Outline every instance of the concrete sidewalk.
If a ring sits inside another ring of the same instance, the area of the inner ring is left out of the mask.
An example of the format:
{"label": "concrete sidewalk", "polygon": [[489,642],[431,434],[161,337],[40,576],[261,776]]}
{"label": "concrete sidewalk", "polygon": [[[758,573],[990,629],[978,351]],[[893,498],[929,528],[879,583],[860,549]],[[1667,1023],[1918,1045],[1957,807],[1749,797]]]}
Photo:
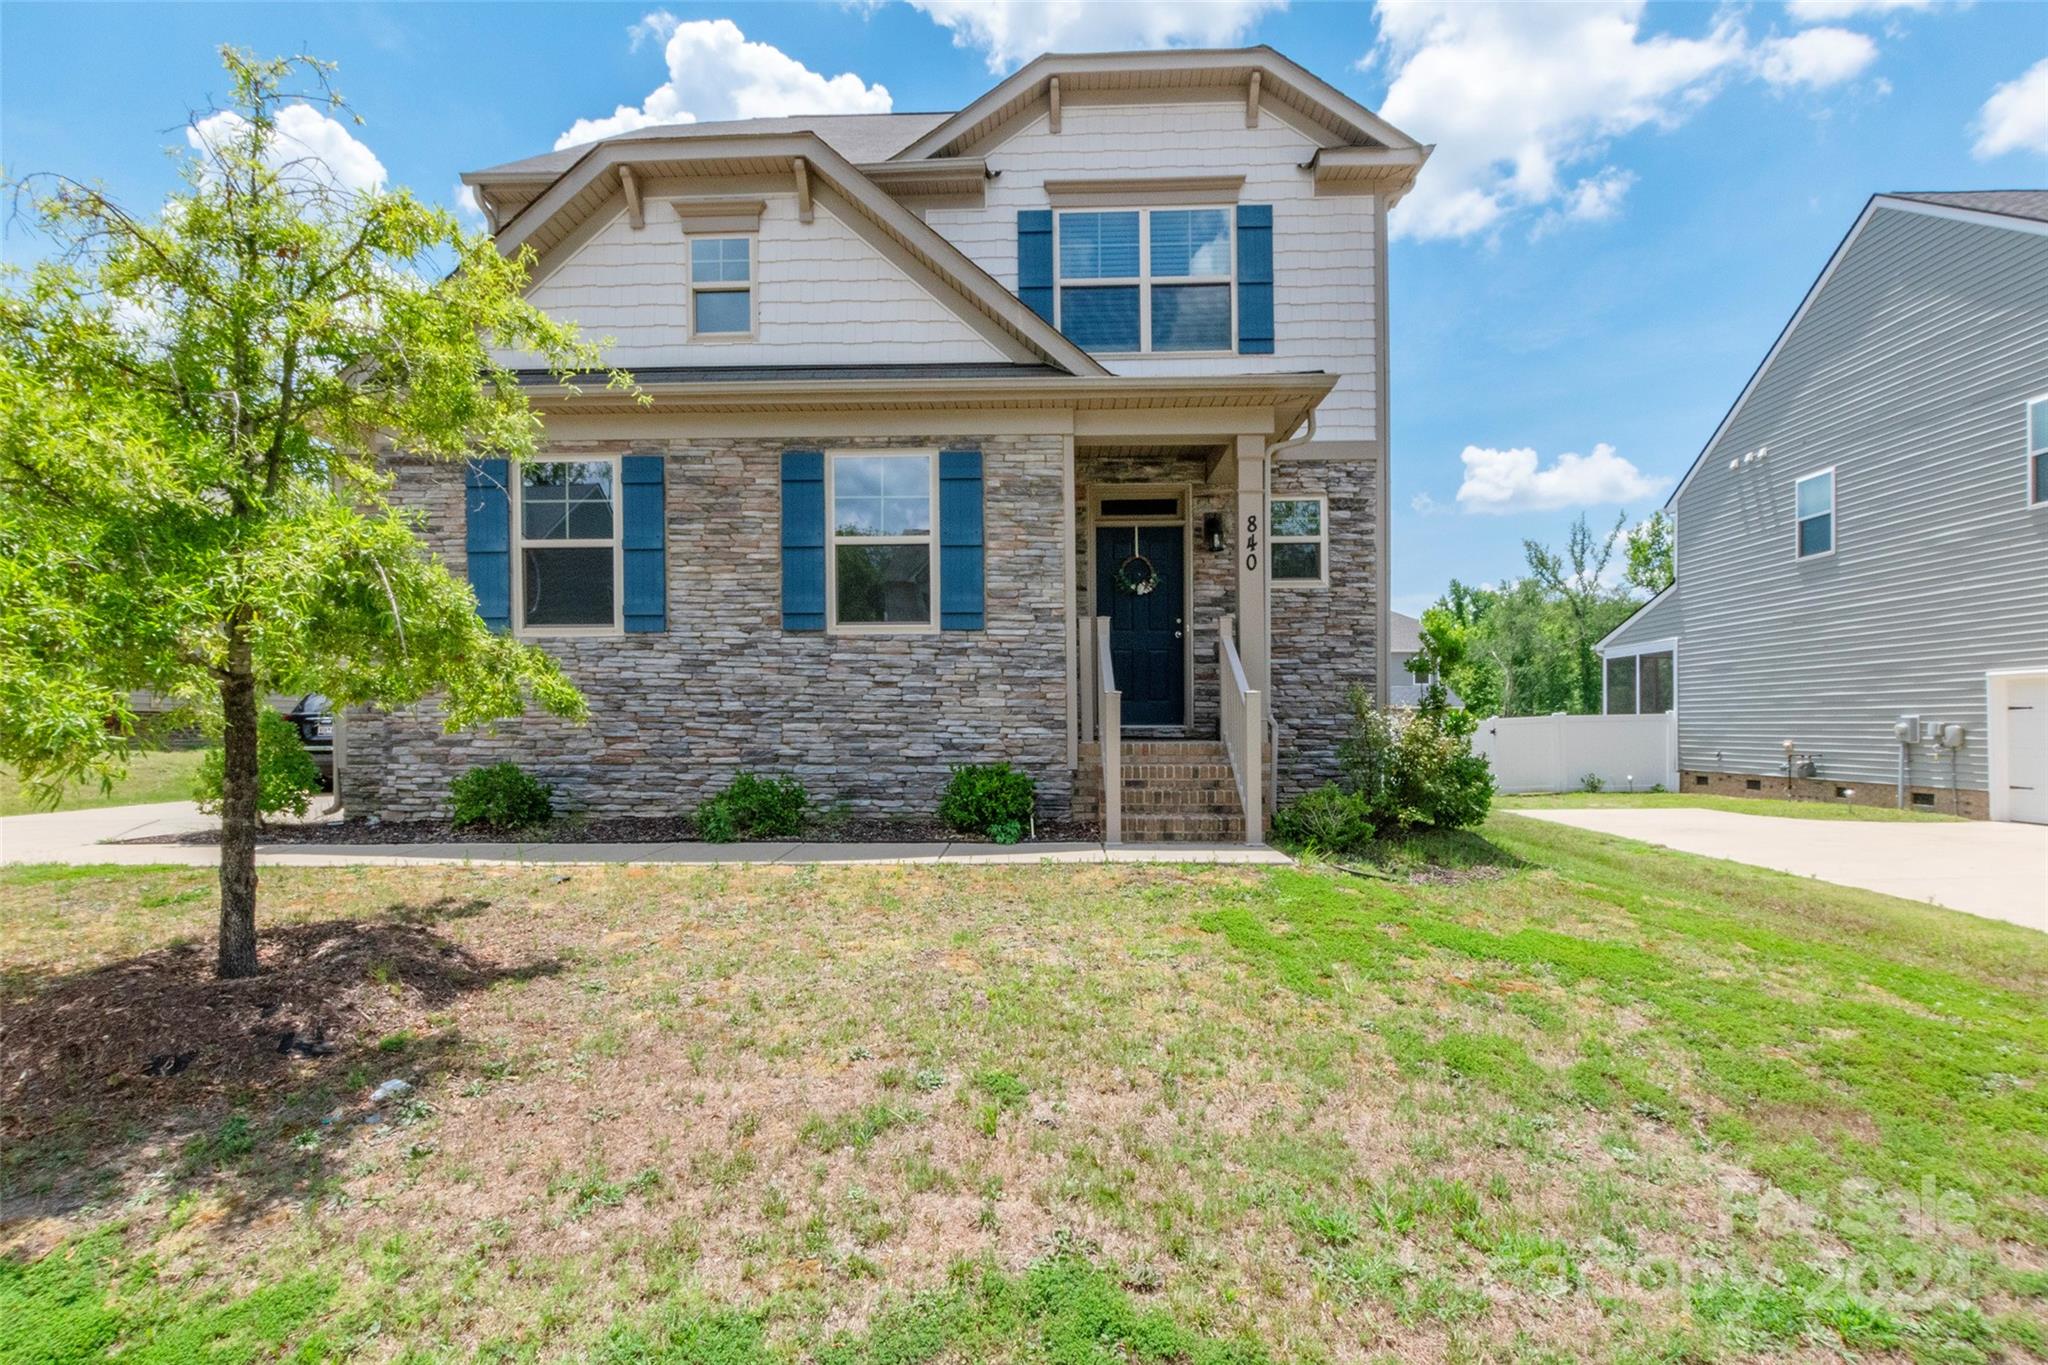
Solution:
{"label": "concrete sidewalk", "polygon": [[2048,826],[1984,822],[1901,822],[1784,818],[1706,809],[1523,809],[1514,814],[1920,901],[2048,932]]}
{"label": "concrete sidewalk", "polygon": [[[711,844],[685,842],[632,844],[495,842],[316,845],[272,842],[258,845],[258,864],[276,866],[606,863],[661,864],[873,864],[1189,863],[1286,864],[1291,860],[1274,849],[1236,844],[1177,843],[1109,846],[1098,842],[1045,842],[1005,846],[964,841],[865,844],[788,841]],[[214,865],[218,850],[207,845],[107,843],[103,841],[214,830],[219,822],[186,802],[0,818],[0,863]]]}

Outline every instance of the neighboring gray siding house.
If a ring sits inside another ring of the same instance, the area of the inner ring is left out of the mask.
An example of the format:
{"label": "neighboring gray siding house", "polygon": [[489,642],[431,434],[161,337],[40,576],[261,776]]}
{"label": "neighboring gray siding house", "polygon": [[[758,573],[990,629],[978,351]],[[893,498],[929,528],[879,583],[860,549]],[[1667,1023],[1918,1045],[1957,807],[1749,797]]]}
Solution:
{"label": "neighboring gray siding house", "polygon": [[1676,583],[1603,641],[1610,711],[1643,710],[1673,674],[1684,788],[1914,805],[1972,816],[2048,823],[2048,191],[1878,195],[1866,208],[1669,503],[1676,530]]}
{"label": "neighboring gray siding house", "polygon": [[340,785],[352,813],[407,820],[444,814],[449,781],[472,764],[513,759],[557,785],[570,807],[611,816],[687,811],[743,769],[799,775],[818,798],[880,813],[931,814],[952,764],[1007,759],[1036,777],[1045,815],[1110,813],[1103,771],[1148,772],[1115,784],[1129,836],[1243,835],[1246,815],[1332,776],[1349,685],[1386,689],[1386,218],[1429,150],[1270,48],[1041,57],[957,113],[762,119],[649,128],[466,175],[504,252],[535,252],[530,299],[608,342],[608,358],[636,373],[648,402],[593,386],[570,392],[515,354],[545,425],[546,460],[399,467],[395,496],[420,510],[434,550],[471,581],[486,619],[555,652],[592,704],[588,727],[530,718],[478,734],[444,735],[430,708],[346,717]]}

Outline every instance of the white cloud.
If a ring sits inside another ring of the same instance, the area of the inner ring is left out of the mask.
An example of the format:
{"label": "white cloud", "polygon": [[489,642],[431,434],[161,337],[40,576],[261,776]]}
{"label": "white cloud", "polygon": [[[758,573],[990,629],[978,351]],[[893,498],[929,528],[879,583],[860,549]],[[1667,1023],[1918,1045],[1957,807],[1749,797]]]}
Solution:
{"label": "white cloud", "polygon": [[726,19],[682,22],[664,11],[650,13],[630,29],[635,45],[653,38],[662,41],[668,79],[637,105],[619,105],[609,117],[577,120],[554,144],[559,149],[651,125],[803,114],[887,113],[893,105],[889,90],[849,72],[826,78],[770,44],[748,41],[737,25]]}
{"label": "white cloud", "polygon": [[477,226],[484,222],[485,217],[481,203],[473,187],[459,181],[454,185],[453,196],[458,214],[467,222]]}
{"label": "white cloud", "polygon": [[1614,167],[1607,167],[1597,175],[1581,180],[1566,197],[1563,212],[1567,218],[1578,221],[1604,221],[1617,215],[1622,199],[1637,180],[1634,173]]}
{"label": "white cloud", "polygon": [[1591,175],[1581,168],[1598,163],[1615,140],[1642,129],[1675,128],[1735,80],[1755,78],[1778,90],[1833,88],[1866,71],[1879,55],[1871,36],[1828,25],[1752,41],[1737,6],[1717,7],[1704,27],[1690,34],[1645,32],[1646,0],[1599,0],[1561,5],[1468,3],[1464,0],[1378,0],[1379,41],[1359,67],[1383,65],[1391,79],[1379,112],[1437,150],[1391,221],[1395,236],[1456,239],[1494,230],[1516,213],[1537,213],[1539,234],[1572,222],[1616,217],[1635,176],[1612,164]]}
{"label": "white cloud", "polygon": [[1972,151],[1976,159],[1985,160],[2013,151],[2029,151],[2048,155],[2048,58],[2043,58],[2017,79],[1999,85],[1981,107],[1975,126],[1977,135]]}
{"label": "white cloud", "polygon": [[[386,169],[368,147],[354,137],[343,124],[308,104],[293,104],[278,110],[275,129],[265,149],[265,160],[275,168],[300,170],[323,184],[353,191],[366,191],[380,186],[387,178]],[[190,124],[185,132],[192,149],[201,151],[244,132],[249,125],[240,113],[224,109]]]}
{"label": "white cloud", "polygon": [[1427,491],[1415,494],[1410,502],[1411,509],[1417,514],[1427,516],[1436,514],[1444,510]]}
{"label": "white cloud", "polygon": [[1047,51],[1083,52],[1182,46],[1233,46],[1241,43],[1264,12],[1286,8],[1286,0],[1207,0],[1202,4],[1177,0],[943,0],[909,0],[913,5],[952,33],[955,46],[982,50],[989,70],[1001,74]]}
{"label": "white cloud", "polygon": [[1396,125],[1438,148],[1395,215],[1396,235],[1456,238],[1487,230],[1516,209],[1549,208],[1571,198],[1583,209],[1612,213],[1627,185],[1612,178],[1573,181],[1567,169],[1597,156],[1612,139],[1646,126],[1672,127],[1715,92],[1721,79],[1741,66],[1747,43],[1737,21],[1725,12],[1700,36],[1644,35],[1641,0],[1616,0],[1570,5],[1471,5],[1449,0],[1379,0],[1380,51],[1393,75],[1380,112]]}
{"label": "white cloud", "polygon": [[1801,23],[1815,23],[1840,20],[1863,15],[1883,15],[1902,11],[1927,10],[1934,8],[1937,0],[1791,0],[1786,9],[1790,17]]}
{"label": "white cloud", "polygon": [[1854,77],[1875,61],[1879,53],[1876,45],[1867,35],[1839,27],[1808,28],[1788,37],[1773,37],[1759,44],[1754,57],[1756,72],[1769,84],[1779,87],[1801,85],[1813,88],[1829,87]]}
{"label": "white cloud", "polygon": [[1590,454],[1562,453],[1550,467],[1541,467],[1537,453],[1529,447],[1502,450],[1468,445],[1461,454],[1465,475],[1456,496],[1460,508],[1467,512],[1493,514],[1617,504],[1653,496],[1669,484],[1669,478],[1649,478],[1627,460],[1616,455],[1613,445],[1598,443]]}

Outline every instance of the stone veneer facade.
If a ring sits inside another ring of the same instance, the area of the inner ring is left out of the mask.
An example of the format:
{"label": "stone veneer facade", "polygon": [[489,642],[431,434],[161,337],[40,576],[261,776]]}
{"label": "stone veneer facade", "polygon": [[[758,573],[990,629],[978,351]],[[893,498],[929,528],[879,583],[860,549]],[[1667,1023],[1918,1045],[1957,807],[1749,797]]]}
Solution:
{"label": "stone veneer facade", "polygon": [[[446,735],[431,704],[396,712],[353,709],[342,724],[341,794],[350,813],[399,820],[443,817],[450,781],[471,766],[511,760],[555,784],[561,807],[600,816],[684,814],[743,770],[799,776],[820,803],[847,802],[868,813],[930,815],[952,765],[1005,759],[1036,777],[1042,813],[1059,818],[1071,810],[1074,774],[1066,767],[1066,670],[1058,527],[1064,450],[1061,436],[943,436],[553,442],[548,456],[666,454],[668,630],[658,633],[545,639],[591,705],[587,727],[531,715],[484,730]],[[978,448],[984,455],[986,574],[984,630],[858,637],[783,631],[780,614],[780,455],[785,449]],[[1328,586],[1272,588],[1274,709],[1284,729],[1279,785],[1283,801],[1334,777],[1348,686],[1373,687],[1377,648],[1375,465],[1355,460],[1282,460],[1273,471],[1273,495],[1322,494],[1329,498]],[[1202,514],[1216,510],[1235,527],[1235,490],[1205,484],[1203,460],[1083,456],[1076,466],[1079,614],[1091,616],[1087,503],[1091,484],[1181,483],[1193,486],[1193,734],[1215,736],[1218,706],[1216,629],[1220,614],[1235,611],[1235,555],[1199,545]],[[392,497],[425,516],[424,540],[457,574],[465,573],[463,472],[459,464],[402,463]]]}
{"label": "stone veneer facade", "polygon": [[[591,705],[588,726],[532,715],[485,730],[446,735],[431,705],[395,712],[352,710],[343,723],[342,795],[351,813],[403,820],[445,816],[449,782],[468,767],[510,759],[557,785],[559,805],[594,815],[685,814],[742,769],[799,776],[816,799],[882,813],[931,814],[953,764],[1006,759],[1036,777],[1043,813],[1062,817],[1071,804],[1071,774],[1066,766],[1065,656],[1059,542],[1045,533],[1062,501],[1064,445],[1060,436],[980,436],[949,434],[866,438],[553,442],[548,456],[570,460],[587,454],[666,453],[668,628],[664,633],[545,640]],[[779,457],[785,449],[978,448],[984,455],[986,574],[985,630],[848,637],[782,630]],[[427,544],[458,574],[466,572],[462,467],[408,464],[400,468],[393,499],[423,511]]]}

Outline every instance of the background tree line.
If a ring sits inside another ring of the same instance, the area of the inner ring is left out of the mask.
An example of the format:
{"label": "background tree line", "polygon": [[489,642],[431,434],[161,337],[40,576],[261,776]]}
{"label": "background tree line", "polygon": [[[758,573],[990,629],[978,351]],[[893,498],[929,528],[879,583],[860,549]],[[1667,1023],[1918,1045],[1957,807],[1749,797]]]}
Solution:
{"label": "background tree line", "polygon": [[[1600,662],[1592,647],[1673,580],[1673,550],[1671,521],[1661,511],[1630,533],[1625,514],[1604,537],[1592,531],[1583,514],[1573,526],[1561,552],[1525,539],[1526,574],[1495,587],[1472,587],[1453,579],[1446,594],[1422,614],[1423,649],[1415,663],[1421,674],[1433,671],[1475,717],[1598,713],[1602,698]],[[1619,555],[1619,578],[1608,576]]]}

